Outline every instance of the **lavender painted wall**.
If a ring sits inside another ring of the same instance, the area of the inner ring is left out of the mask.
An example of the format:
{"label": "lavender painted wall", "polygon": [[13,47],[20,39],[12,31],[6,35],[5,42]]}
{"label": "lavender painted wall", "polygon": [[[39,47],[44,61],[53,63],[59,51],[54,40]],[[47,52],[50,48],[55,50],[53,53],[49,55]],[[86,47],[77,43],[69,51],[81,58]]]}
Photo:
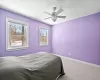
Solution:
{"label": "lavender painted wall", "polygon": [[[92,63],[99,65],[100,65],[100,13],[98,13],[84,17],[69,21],[56,25],[53,27],[52,36],[52,44],[53,52],[61,55],[69,57],[80,60]],[[71,53],[71,55],[68,54]]]}
{"label": "lavender painted wall", "polygon": [[[0,10],[0,56],[11,56],[15,55],[15,56],[27,54],[32,53],[39,52],[40,51],[51,52],[52,50],[51,51],[52,47],[51,49],[52,46],[51,41],[52,41],[51,37],[52,39],[52,31],[50,30],[52,30],[51,26],[37,21],[31,19],[23,16],[18,15],[14,13],[1,9]],[[10,51],[6,51],[6,17],[13,18],[19,20],[25,21],[29,23],[29,48],[23,49],[25,50]],[[43,27],[41,26],[48,28],[49,32],[49,42],[48,46],[39,46],[39,30],[38,30],[40,26]]]}

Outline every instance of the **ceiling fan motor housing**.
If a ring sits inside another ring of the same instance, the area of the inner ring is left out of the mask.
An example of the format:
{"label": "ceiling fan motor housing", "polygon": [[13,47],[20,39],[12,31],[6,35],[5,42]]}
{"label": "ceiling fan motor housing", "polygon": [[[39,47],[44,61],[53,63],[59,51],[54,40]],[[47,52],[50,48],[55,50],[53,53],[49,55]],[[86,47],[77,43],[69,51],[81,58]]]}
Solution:
{"label": "ceiling fan motor housing", "polygon": [[51,14],[52,18],[54,16],[56,16],[56,12],[52,12],[52,16]]}
{"label": "ceiling fan motor housing", "polygon": [[55,17],[54,15],[51,19],[55,22],[57,19],[56,15]]}

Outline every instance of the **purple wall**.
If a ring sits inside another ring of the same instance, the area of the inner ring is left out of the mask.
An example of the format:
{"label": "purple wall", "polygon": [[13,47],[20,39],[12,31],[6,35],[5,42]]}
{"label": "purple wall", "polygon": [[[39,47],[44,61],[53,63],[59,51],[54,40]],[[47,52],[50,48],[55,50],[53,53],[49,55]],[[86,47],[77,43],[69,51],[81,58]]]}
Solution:
{"label": "purple wall", "polygon": [[[76,19],[65,22],[54,26],[53,28],[52,35],[53,33],[52,38],[52,44],[53,52],[64,56],[69,57],[80,60],[92,63],[99,65],[100,65],[100,13],[96,13],[96,14],[91,15],[84,17],[83,17]],[[71,55],[68,54],[71,53]]]}
{"label": "purple wall", "polygon": [[[41,51],[51,52],[52,50],[51,46],[52,48],[51,40],[52,42],[52,37],[51,33],[52,35],[52,30],[51,26],[37,21],[33,20],[23,16],[18,15],[14,13],[1,9],[0,10],[0,56],[7,56],[16,55],[14,56],[22,55],[30,53],[33,53]],[[12,18],[28,22],[29,24],[29,48],[23,49],[25,50],[10,51],[6,51],[6,17]],[[39,32],[38,28],[41,26],[48,28],[49,32],[49,42],[48,46],[41,46],[40,48],[39,43],[39,34],[38,30]]]}
{"label": "purple wall", "polygon": [[[30,53],[40,52],[38,51],[53,52],[65,56],[80,60],[96,64],[100,65],[100,13],[95,14],[84,17],[69,21],[54,26],[53,29],[52,29],[50,25],[45,24],[29,18],[22,16],[16,14],[2,9],[0,9],[0,56],[7,56],[16,55],[14,56],[22,55]],[[20,20],[25,21],[29,23],[29,48],[23,49],[25,50],[10,51],[6,51],[6,21],[6,17],[8,17]],[[38,28],[41,26],[48,28],[49,32],[49,45],[47,46],[39,46],[39,36]],[[68,54],[71,53],[71,55]]]}

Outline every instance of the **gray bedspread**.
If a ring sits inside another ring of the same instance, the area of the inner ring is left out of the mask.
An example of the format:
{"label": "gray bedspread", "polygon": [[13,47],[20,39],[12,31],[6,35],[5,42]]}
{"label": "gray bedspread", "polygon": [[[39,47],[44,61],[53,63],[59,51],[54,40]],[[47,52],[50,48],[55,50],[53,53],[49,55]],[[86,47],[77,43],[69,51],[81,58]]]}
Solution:
{"label": "gray bedspread", "polygon": [[41,52],[39,53],[31,54],[23,56],[17,56],[19,57],[12,56],[4,57],[0,58],[0,80],[56,80],[57,76],[62,75],[64,75],[64,72],[62,63],[61,58],[50,53]]}

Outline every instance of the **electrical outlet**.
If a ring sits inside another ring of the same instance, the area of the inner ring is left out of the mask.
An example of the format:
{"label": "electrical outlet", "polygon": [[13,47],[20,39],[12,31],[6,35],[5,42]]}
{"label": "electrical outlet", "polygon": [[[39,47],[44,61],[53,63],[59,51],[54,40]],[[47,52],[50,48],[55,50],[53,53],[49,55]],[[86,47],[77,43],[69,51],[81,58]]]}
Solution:
{"label": "electrical outlet", "polygon": [[71,55],[71,53],[68,54]]}

